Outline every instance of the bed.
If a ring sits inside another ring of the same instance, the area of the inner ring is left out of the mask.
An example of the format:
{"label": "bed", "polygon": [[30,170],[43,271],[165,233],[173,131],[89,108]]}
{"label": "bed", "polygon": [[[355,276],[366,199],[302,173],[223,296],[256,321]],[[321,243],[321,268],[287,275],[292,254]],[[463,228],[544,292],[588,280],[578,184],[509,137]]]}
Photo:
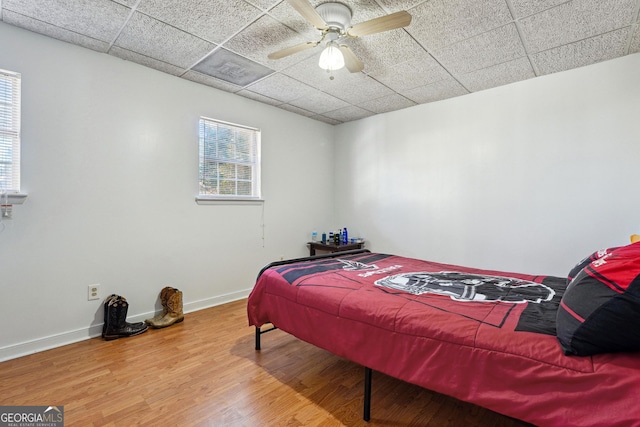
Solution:
{"label": "bed", "polygon": [[[603,325],[601,317],[592,322],[593,293],[586,292],[590,307],[583,307],[574,289],[604,292],[592,282],[602,279],[592,265],[598,262],[608,268],[616,257],[608,258],[614,251],[585,258],[572,269],[570,278],[483,270],[366,251],[353,251],[273,263],[261,270],[247,305],[249,324],[256,327],[256,349],[260,349],[260,337],[270,324],[298,338],[365,367],[364,419],[369,420],[372,370],[448,395],[539,426],[640,426],[640,354],[625,347],[608,350],[598,342],[595,351],[583,345],[584,326]],[[607,304],[621,295],[634,298],[640,296],[640,246],[630,244],[638,275],[608,297]],[[628,341],[638,335],[640,322],[627,324],[622,334]],[[604,324],[606,339],[616,334],[610,324]]]}

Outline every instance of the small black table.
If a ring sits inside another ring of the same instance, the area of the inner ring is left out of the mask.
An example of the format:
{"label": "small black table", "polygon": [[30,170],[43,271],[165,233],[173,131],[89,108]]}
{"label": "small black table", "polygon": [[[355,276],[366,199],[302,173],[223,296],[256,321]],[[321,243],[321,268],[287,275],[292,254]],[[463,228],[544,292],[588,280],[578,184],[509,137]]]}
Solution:
{"label": "small black table", "polygon": [[333,244],[318,242],[308,242],[309,247],[310,251],[310,256],[316,255],[316,250],[325,251],[332,252],[330,253],[336,252],[352,250],[358,249],[362,249],[364,245],[364,242],[351,243],[345,244],[341,244],[337,245]]}

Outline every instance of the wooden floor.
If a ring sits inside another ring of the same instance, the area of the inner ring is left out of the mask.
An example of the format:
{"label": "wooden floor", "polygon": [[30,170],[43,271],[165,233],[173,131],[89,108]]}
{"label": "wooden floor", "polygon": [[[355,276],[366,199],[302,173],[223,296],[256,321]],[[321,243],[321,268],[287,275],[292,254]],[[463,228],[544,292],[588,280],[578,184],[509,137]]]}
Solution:
{"label": "wooden floor", "polygon": [[301,341],[279,330],[263,335],[263,350],[254,351],[254,329],[246,325],[246,299],[186,315],[185,322],[160,330],[151,330],[139,336],[107,342],[97,338],[0,363],[0,405],[41,405],[64,406],[65,426],[338,426],[523,426],[527,424],[374,372],[371,420],[368,424],[362,420],[364,372],[362,367]]}

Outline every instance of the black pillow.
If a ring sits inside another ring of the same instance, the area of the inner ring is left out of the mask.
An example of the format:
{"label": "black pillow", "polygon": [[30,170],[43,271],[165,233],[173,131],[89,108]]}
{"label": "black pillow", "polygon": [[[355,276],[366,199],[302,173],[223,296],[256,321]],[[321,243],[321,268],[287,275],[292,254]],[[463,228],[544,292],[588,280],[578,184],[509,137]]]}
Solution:
{"label": "black pillow", "polygon": [[571,282],[577,275],[583,269],[592,262],[605,256],[609,255],[613,250],[618,249],[618,246],[613,248],[601,249],[584,258],[570,270],[567,279],[567,284]]}
{"label": "black pillow", "polygon": [[617,248],[587,264],[575,277],[568,286],[561,300],[556,319],[557,337],[565,354],[584,356],[608,352],[631,351],[640,351],[640,242]]}

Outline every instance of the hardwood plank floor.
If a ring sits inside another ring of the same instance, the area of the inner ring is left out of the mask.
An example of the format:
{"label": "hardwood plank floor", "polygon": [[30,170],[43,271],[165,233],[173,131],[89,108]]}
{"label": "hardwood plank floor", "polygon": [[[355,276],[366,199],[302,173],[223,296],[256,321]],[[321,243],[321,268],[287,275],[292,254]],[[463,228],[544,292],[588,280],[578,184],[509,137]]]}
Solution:
{"label": "hardwood plank floor", "polygon": [[247,326],[245,299],[216,307],[187,314],[184,322],[165,329],[151,330],[139,336],[107,342],[97,338],[0,363],[0,405],[49,405],[64,406],[66,426],[432,426],[521,427],[527,424],[374,372],[371,421],[367,423],[362,420],[364,372],[362,367],[297,339],[278,329],[263,336],[263,350],[254,351],[254,328]]}

